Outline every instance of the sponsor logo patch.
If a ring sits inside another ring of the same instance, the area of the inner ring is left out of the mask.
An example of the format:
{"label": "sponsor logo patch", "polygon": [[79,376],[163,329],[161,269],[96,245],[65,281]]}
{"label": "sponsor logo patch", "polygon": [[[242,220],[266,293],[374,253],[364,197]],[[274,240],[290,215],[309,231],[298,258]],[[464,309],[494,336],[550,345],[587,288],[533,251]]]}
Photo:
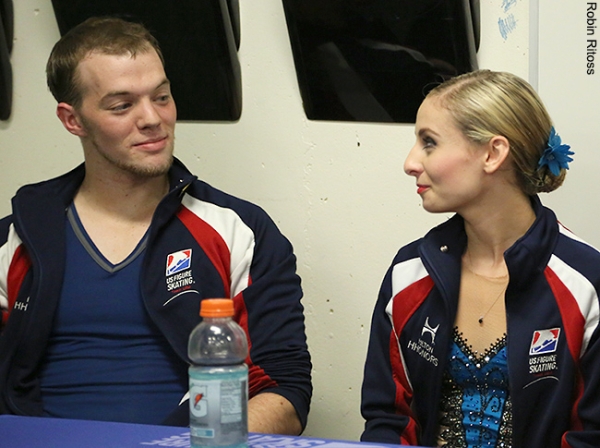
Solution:
{"label": "sponsor logo patch", "polygon": [[439,323],[434,329],[429,323],[429,317],[427,317],[424,326],[423,325],[421,336],[423,336],[423,334],[428,333],[431,335],[431,343],[435,345],[435,341],[436,333],[439,327]]}
{"label": "sponsor logo patch", "polygon": [[[421,337],[416,341],[410,340],[407,345],[407,349],[414,351],[417,355],[421,357],[426,361],[436,366],[437,366],[439,362],[438,358],[434,355],[435,339],[437,331],[440,325],[433,327],[429,322],[429,317],[427,317],[422,328]],[[428,339],[431,338],[430,343],[424,340]],[[425,338],[426,333],[429,337]]]}

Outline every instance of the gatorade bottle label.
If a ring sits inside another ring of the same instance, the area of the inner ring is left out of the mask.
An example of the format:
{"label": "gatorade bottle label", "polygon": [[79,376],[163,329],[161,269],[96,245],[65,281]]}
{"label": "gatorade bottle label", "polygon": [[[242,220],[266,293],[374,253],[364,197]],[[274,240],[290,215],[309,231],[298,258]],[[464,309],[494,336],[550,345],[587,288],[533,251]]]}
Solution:
{"label": "gatorade bottle label", "polygon": [[209,373],[196,373],[190,376],[190,398],[191,426],[192,436],[206,438],[220,439],[224,437],[232,436],[236,433],[245,435],[247,431],[247,422],[242,419],[246,415],[247,391],[247,372],[243,371],[223,373],[217,375]]}

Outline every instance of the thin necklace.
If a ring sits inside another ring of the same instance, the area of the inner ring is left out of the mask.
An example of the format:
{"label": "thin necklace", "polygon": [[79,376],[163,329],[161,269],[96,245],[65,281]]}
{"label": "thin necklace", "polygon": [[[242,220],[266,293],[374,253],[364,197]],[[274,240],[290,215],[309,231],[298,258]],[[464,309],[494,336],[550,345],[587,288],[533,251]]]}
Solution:
{"label": "thin necklace", "polygon": [[500,298],[501,297],[502,297],[506,290],[508,285],[506,285],[501,291],[497,298],[496,298],[492,304],[485,313],[481,314],[478,320],[480,326],[483,326],[485,316],[487,316],[487,315],[496,304]]}
{"label": "thin necklace", "polygon": [[[504,294],[508,286],[508,281],[486,312],[480,315],[478,319],[478,323],[483,327],[484,319]],[[479,277],[486,279],[487,281],[500,279],[507,278],[508,274],[501,277],[488,277],[474,272],[469,266],[465,266],[470,272]],[[467,251],[467,255],[468,261],[470,266],[473,266],[471,259],[470,252]]]}

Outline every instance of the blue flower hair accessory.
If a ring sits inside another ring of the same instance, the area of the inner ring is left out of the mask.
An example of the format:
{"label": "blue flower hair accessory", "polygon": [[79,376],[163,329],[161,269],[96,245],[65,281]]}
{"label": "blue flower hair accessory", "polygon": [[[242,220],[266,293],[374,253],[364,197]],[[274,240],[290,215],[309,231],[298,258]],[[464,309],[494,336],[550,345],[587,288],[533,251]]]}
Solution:
{"label": "blue flower hair accessory", "polygon": [[538,163],[538,169],[544,166],[547,166],[552,174],[557,177],[560,173],[561,169],[569,169],[568,163],[574,160],[569,156],[574,155],[574,152],[570,151],[570,146],[562,143],[560,136],[556,132],[554,127],[552,127],[550,133],[547,145]]}

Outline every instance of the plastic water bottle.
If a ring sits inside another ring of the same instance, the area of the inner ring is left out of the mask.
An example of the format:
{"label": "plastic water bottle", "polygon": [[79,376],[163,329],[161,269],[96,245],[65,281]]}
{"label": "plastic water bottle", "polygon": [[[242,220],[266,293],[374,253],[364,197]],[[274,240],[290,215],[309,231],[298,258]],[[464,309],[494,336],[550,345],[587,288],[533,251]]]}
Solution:
{"label": "plastic water bottle", "polygon": [[248,352],[248,346],[246,336],[243,330],[232,318],[234,312],[233,301],[229,299],[204,299],[201,303],[200,315],[204,319],[190,334],[188,346],[188,355],[193,364],[189,367],[190,405],[190,418],[191,448],[220,447],[247,447],[248,433],[247,413],[248,393],[248,367],[244,362]]}

